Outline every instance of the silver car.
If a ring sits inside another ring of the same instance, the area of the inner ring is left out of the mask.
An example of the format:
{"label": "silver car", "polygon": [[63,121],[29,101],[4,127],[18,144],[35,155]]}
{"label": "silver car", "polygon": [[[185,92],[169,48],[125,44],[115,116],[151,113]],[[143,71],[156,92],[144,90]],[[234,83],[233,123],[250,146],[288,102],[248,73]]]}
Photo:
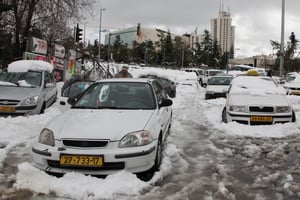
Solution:
{"label": "silver car", "polygon": [[56,83],[53,74],[53,66],[49,63],[43,61],[31,60],[20,60],[9,64],[7,70],[0,73],[0,115],[9,115],[38,114],[43,113],[45,109],[51,105],[56,101],[57,93]]}

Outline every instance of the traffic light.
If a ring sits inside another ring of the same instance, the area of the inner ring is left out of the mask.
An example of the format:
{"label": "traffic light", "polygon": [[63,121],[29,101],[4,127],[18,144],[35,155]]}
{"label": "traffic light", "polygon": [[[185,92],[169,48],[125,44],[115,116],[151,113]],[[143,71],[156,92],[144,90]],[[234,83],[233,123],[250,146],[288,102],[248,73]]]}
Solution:
{"label": "traffic light", "polygon": [[295,43],[295,36],[294,32],[291,32],[290,38],[291,42],[291,43]]}
{"label": "traffic light", "polygon": [[82,40],[82,33],[83,29],[79,28],[79,24],[77,23],[76,31],[75,36],[75,41],[78,42],[81,40]]}

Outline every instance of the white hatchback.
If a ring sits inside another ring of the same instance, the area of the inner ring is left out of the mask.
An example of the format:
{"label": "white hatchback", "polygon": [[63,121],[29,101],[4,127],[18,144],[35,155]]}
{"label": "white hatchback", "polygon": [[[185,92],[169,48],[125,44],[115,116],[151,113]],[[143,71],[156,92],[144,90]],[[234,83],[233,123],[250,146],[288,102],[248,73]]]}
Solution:
{"label": "white hatchback", "polygon": [[73,171],[79,172],[84,174],[99,175],[106,175],[114,173],[121,170],[125,170],[133,173],[152,172],[159,169],[162,157],[162,152],[163,144],[169,132],[172,116],[172,100],[168,99],[164,90],[157,80],[145,79],[121,78],[117,79],[107,79],[99,81],[90,86],[77,100],[75,97],[68,99],[73,106],[60,116],[52,121],[42,130],[36,143],[32,145],[33,157],[35,166],[49,173],[60,174]]}
{"label": "white hatchback", "polygon": [[260,125],[290,122],[295,122],[296,120],[295,113],[292,108],[287,98],[284,88],[276,84],[270,77],[258,76],[240,76],[233,79],[226,99],[226,105],[223,110],[222,115],[222,122],[230,122],[234,121],[245,124],[254,125]]}

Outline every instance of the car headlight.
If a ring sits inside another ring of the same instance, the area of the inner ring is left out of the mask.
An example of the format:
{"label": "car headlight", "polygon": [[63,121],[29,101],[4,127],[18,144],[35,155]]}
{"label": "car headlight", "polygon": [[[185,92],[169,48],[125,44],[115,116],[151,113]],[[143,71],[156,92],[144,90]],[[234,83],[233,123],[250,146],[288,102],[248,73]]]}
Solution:
{"label": "car headlight", "polygon": [[24,100],[21,105],[27,105],[25,106],[32,105],[36,105],[38,101],[38,96],[32,96],[34,97],[30,97]]}
{"label": "car headlight", "polygon": [[46,144],[44,145],[54,146],[55,144],[54,139],[54,135],[53,131],[50,130],[45,128],[45,129],[42,130],[39,136],[39,143]]}
{"label": "car headlight", "polygon": [[291,107],[289,106],[277,106],[276,109],[276,113],[288,113],[292,111]]}
{"label": "car headlight", "polygon": [[143,130],[141,131],[133,132],[128,134],[121,139],[119,143],[119,147],[121,148],[128,147],[133,147],[146,145],[152,142],[153,140],[152,136],[150,132],[145,130]]}
{"label": "car headlight", "polygon": [[238,106],[232,105],[234,106],[230,106],[230,111],[237,112],[249,112],[249,110],[247,106]]}

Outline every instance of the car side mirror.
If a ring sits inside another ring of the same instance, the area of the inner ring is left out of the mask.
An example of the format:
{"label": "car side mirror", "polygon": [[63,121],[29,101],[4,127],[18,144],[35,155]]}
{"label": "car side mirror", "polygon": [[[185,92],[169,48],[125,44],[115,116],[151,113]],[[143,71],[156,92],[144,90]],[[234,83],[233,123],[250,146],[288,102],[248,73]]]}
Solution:
{"label": "car side mirror", "polygon": [[164,107],[171,106],[173,103],[173,101],[169,99],[163,99],[159,105],[159,107]]}
{"label": "car side mirror", "polygon": [[76,104],[77,98],[75,97],[69,97],[67,101],[69,103],[67,104],[73,105],[75,102]]}

